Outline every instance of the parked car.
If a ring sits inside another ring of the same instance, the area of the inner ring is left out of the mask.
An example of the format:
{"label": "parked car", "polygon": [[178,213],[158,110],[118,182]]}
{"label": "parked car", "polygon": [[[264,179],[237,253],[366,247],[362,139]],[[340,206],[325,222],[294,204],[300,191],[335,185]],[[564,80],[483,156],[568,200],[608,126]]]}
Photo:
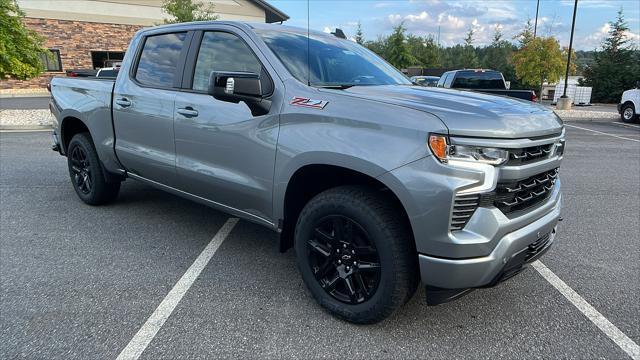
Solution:
{"label": "parked car", "polygon": [[622,95],[620,103],[617,105],[618,111],[621,116],[622,121],[625,122],[630,123],[638,120],[638,109],[640,109],[640,80],[636,84],[636,88],[624,91]]}
{"label": "parked car", "polygon": [[538,100],[535,91],[531,90],[509,90],[507,85],[501,72],[493,70],[477,69],[465,69],[463,70],[456,70],[445,72],[440,78],[437,85],[439,87],[470,90],[480,92],[492,94],[513,97],[534,102]]}
{"label": "parked car", "polygon": [[440,77],[434,76],[412,76],[410,79],[412,83],[416,84],[416,85],[428,87],[432,87],[436,86]]}
{"label": "parked car", "polygon": [[100,78],[104,77],[111,78],[116,78],[118,74],[120,67],[110,67],[106,68],[100,68],[96,74],[96,77]]}
{"label": "parked car", "polygon": [[50,108],[54,116],[53,149],[66,156],[72,186],[80,199],[89,205],[101,205],[116,199],[122,180],[134,179],[278,231],[281,251],[293,247],[302,279],[319,304],[338,317],[356,323],[373,323],[386,318],[410,299],[421,281],[427,290],[427,302],[432,305],[452,300],[474,289],[493,286],[519,273],[554,244],[561,206],[559,168],[563,155],[565,133],[563,123],[553,112],[537,104],[475,92],[413,86],[404,75],[361,45],[326,34],[279,25],[219,21],[168,25],[140,30],[133,38],[117,78],[53,78]]}

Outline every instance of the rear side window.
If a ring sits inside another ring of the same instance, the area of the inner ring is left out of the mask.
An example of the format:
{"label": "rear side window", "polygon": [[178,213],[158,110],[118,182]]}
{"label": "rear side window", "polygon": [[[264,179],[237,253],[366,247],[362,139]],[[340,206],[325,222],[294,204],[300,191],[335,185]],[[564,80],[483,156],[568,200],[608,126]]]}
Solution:
{"label": "rear side window", "polygon": [[252,51],[243,40],[236,35],[224,32],[205,32],[201,44],[196,63],[193,81],[193,90],[207,91],[210,73],[214,71],[239,72],[249,72],[257,74],[261,74],[262,66]]}
{"label": "rear side window", "polygon": [[186,33],[175,33],[158,35],[147,37],[142,51],[140,57],[135,76],[135,79],[142,84],[151,86],[166,87],[172,87],[174,78],[180,55],[186,37]]}
{"label": "rear side window", "polygon": [[501,74],[497,72],[489,71],[481,72],[483,71],[473,72],[463,71],[465,72],[458,72],[454,82],[451,87],[455,88],[474,89],[505,89],[505,84]]}

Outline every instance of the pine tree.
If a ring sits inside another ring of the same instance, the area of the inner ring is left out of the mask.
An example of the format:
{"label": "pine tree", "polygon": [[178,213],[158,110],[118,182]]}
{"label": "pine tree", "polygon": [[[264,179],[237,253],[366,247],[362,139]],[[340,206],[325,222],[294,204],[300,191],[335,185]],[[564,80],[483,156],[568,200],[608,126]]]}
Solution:
{"label": "pine tree", "polygon": [[616,20],[610,23],[610,28],[608,36],[602,43],[602,50],[596,53],[594,61],[592,65],[586,67],[584,71],[584,80],[579,84],[592,87],[592,102],[605,102],[614,103],[619,101],[623,91],[634,87],[635,83],[640,77],[640,51],[631,48],[626,33],[629,29],[621,9],[618,13]]}
{"label": "pine tree", "polygon": [[528,44],[534,38],[533,31],[533,27],[531,19],[529,18],[525,24],[525,26],[521,32],[517,34],[514,38],[518,41],[519,46],[517,47],[522,48]]}
{"label": "pine tree", "polygon": [[358,21],[357,26],[355,38],[355,40],[358,44],[363,45],[364,45],[365,41],[364,36],[362,29],[361,23],[362,22]]}
{"label": "pine tree", "polygon": [[398,69],[402,69],[412,65],[415,65],[417,61],[411,54],[406,42],[406,30],[403,23],[394,28],[392,35],[388,39],[387,52],[386,59]]}
{"label": "pine tree", "polygon": [[464,40],[465,46],[464,44],[464,49],[462,55],[462,66],[466,68],[475,68],[479,66],[477,57],[475,49],[473,45],[475,32],[473,26],[470,26]]}

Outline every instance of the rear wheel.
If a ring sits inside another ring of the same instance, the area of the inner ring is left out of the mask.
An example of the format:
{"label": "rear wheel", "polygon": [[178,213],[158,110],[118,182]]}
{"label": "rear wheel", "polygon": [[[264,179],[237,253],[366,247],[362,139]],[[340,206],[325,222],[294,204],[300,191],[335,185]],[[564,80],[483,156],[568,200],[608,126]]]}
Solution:
{"label": "rear wheel", "polygon": [[346,186],[328,190],[318,195],[307,204],[300,215],[296,228],[295,247],[298,264],[304,281],[318,303],[335,315],[345,320],[356,323],[375,323],[387,317],[414,295],[418,282],[417,257],[408,224],[389,198],[369,188]]}
{"label": "rear wheel", "polygon": [[106,182],[101,164],[92,141],[88,133],[81,133],[75,135],[71,140],[67,149],[67,156],[69,172],[72,184],[79,198],[84,202],[91,205],[98,205],[107,203],[113,200],[117,197],[120,187],[120,182]]}
{"label": "rear wheel", "polygon": [[621,117],[623,122],[628,123],[634,122],[637,116],[635,112],[635,108],[634,108],[633,104],[626,104],[622,106]]}

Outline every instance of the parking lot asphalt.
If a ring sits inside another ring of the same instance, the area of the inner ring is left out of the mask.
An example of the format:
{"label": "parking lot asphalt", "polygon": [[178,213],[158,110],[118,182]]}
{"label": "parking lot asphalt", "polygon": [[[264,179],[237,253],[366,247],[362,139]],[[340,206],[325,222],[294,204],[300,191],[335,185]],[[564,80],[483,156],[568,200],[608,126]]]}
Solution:
{"label": "parking lot asphalt", "polygon": [[[50,151],[48,132],[0,133],[0,352],[0,358],[105,359],[117,357],[230,216],[129,180],[124,183],[118,200],[109,206],[93,207],[80,203],[69,183],[65,159]],[[145,359],[176,358],[495,358],[518,359],[524,358],[621,359],[630,357],[532,268],[495,288],[479,290],[454,302],[434,307],[426,306],[422,288],[406,306],[383,323],[362,327],[336,320],[318,307],[306,290],[296,268],[293,253],[279,254],[276,234],[257,225],[239,221],[140,357]],[[561,173],[564,196],[563,218],[556,243],[541,261],[635,343],[640,343],[640,128],[604,123],[572,123],[567,125],[567,150]]]}

